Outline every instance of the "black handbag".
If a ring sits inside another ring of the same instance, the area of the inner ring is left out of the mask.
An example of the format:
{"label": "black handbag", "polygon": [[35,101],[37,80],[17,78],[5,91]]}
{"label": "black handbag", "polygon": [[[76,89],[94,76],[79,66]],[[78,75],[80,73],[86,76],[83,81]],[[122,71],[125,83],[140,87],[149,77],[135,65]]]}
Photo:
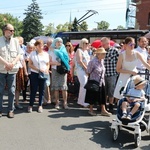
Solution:
{"label": "black handbag", "polygon": [[61,61],[61,65],[59,67],[58,65],[56,69],[59,74],[64,74],[68,73],[68,71],[64,63]]}
{"label": "black handbag", "polygon": [[84,87],[86,90],[98,92],[100,87],[99,84],[100,83],[94,80],[88,80]]}
{"label": "black handbag", "polygon": [[68,93],[75,94],[79,93],[79,90],[80,84],[77,78],[76,80],[74,76],[74,78],[73,81],[71,81],[67,82],[68,89]]}
{"label": "black handbag", "polygon": [[48,74],[42,73],[44,72],[39,71],[38,79],[39,78],[40,79],[47,80],[48,78]]}
{"label": "black handbag", "polygon": [[[98,81],[92,80],[89,79],[90,77],[89,75],[88,79],[88,80],[84,87],[86,90],[98,92],[100,88],[99,83]],[[95,68],[91,71],[92,73]],[[99,80],[100,82],[101,78],[101,76]],[[102,71],[101,75],[102,77],[102,73],[103,73]]]}

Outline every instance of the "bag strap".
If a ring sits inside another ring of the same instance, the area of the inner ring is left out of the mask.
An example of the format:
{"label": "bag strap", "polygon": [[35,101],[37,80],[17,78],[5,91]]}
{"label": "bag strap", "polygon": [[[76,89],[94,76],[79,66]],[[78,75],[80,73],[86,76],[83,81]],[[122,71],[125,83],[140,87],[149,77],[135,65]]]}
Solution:
{"label": "bag strap", "polygon": [[38,54],[37,50],[36,53],[36,54],[38,61],[39,71],[40,69],[40,64]]}

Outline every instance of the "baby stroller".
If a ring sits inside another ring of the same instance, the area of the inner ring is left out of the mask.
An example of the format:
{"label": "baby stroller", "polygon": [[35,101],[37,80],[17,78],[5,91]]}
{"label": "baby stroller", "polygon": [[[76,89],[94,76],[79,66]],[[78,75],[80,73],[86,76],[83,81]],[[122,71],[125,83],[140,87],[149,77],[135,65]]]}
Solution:
{"label": "baby stroller", "polygon": [[[116,119],[113,119],[111,126],[112,135],[113,137],[113,141],[116,141],[118,137],[119,131],[120,130],[124,128],[126,129],[134,132],[134,137],[135,147],[138,147],[140,144],[141,136],[141,132],[146,130],[149,134],[150,136],[150,114],[149,112],[148,119],[145,118],[145,112],[150,111],[150,104],[149,100],[150,94],[150,81],[147,81],[146,85],[144,90],[146,95],[146,98],[142,107],[140,107],[138,111],[133,115],[131,120],[124,119],[120,118],[122,117],[122,113],[121,106],[124,99],[119,100],[117,106],[117,112]],[[125,87],[122,93],[123,93],[124,97],[125,97],[129,89],[134,87],[134,83],[133,82],[134,76],[133,76],[129,78]],[[127,108],[131,110],[133,108]]]}

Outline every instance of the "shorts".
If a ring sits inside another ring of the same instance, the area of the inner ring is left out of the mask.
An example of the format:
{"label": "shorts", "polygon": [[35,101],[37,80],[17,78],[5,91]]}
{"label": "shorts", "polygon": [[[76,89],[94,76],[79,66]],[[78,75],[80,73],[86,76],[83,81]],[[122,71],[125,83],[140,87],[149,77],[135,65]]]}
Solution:
{"label": "shorts", "polygon": [[111,76],[105,77],[105,87],[106,91],[105,89],[106,93],[106,96],[111,97],[113,97],[116,84],[117,76],[118,75],[113,75],[115,76]]}
{"label": "shorts", "polygon": [[[140,105],[139,109],[140,107],[141,109],[144,105],[144,102],[140,101],[139,102],[135,102],[127,103],[130,105],[128,106],[134,107],[136,103],[139,103]],[[124,101],[129,102],[126,100],[128,99],[124,98]]]}

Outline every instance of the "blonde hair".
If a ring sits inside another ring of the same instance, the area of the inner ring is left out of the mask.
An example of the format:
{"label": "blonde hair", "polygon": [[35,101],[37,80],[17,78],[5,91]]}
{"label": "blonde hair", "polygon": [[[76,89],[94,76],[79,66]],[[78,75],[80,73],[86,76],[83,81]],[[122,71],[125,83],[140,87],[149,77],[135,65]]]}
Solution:
{"label": "blonde hair", "polygon": [[79,44],[79,47],[82,48],[84,43],[88,43],[88,39],[85,38],[81,39],[81,40]]}

